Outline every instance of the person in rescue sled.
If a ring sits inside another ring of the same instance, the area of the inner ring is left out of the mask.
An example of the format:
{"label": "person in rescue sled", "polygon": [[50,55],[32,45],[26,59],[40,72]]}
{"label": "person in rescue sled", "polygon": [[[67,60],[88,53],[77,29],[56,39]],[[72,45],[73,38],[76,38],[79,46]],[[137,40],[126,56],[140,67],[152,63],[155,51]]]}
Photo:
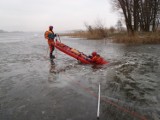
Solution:
{"label": "person in rescue sled", "polygon": [[93,63],[97,64],[101,64],[104,60],[99,54],[96,53],[98,52],[92,52],[92,56],[91,54],[89,57]]}
{"label": "person in rescue sled", "polygon": [[50,59],[54,59],[56,57],[53,55],[52,54],[55,48],[53,44],[54,43],[54,39],[56,36],[56,34],[54,34],[53,27],[54,26],[49,26],[49,29],[45,32],[44,36],[47,41],[48,39],[49,50],[50,48],[50,54],[49,52]]}

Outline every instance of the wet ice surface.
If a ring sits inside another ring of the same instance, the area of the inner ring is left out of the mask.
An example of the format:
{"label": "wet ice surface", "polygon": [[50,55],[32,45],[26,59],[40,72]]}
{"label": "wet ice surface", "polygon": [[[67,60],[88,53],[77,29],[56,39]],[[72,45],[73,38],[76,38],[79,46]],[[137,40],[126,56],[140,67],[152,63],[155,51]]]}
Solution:
{"label": "wet ice surface", "polygon": [[55,65],[51,66],[47,53],[47,44],[43,37],[43,34],[27,33],[4,33],[0,35],[0,113],[0,120],[39,120],[37,119],[46,120],[96,120],[97,100],[96,96],[98,92],[98,84],[101,83],[101,100],[100,119],[105,120],[139,120],[143,119],[152,120],[159,120],[160,118],[160,74],[160,45],[128,45],[108,43],[104,40],[96,41],[77,39],[79,38],[72,38],[62,37],[61,40],[68,45],[77,49],[89,55],[92,51],[96,51],[111,63],[108,65],[100,66],[84,65],[77,63],[77,61],[70,57],[56,50],[54,53],[56,57],[55,61]]}

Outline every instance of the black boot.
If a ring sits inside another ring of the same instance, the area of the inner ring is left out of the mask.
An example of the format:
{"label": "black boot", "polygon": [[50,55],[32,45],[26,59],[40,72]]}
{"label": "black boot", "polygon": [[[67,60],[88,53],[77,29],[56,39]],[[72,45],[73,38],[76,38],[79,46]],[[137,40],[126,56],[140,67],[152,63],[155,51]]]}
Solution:
{"label": "black boot", "polygon": [[50,53],[50,59],[52,59],[52,53]]}
{"label": "black boot", "polygon": [[55,58],[54,54],[53,56],[51,52],[50,55],[50,59],[55,59]]}
{"label": "black boot", "polygon": [[52,59],[55,59],[55,57],[56,56],[52,55]]}
{"label": "black boot", "polygon": [[50,60],[51,65],[55,65],[54,61],[55,60],[51,59]]}

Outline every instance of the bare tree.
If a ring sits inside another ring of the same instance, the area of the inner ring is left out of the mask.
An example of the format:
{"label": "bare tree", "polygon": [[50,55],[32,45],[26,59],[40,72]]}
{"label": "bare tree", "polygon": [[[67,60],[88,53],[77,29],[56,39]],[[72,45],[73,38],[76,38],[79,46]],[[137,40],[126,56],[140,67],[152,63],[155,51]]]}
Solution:
{"label": "bare tree", "polygon": [[154,0],[153,3],[154,4],[153,7],[153,13],[152,11],[153,15],[153,22],[152,20],[153,24],[152,31],[155,31],[157,27],[155,27],[159,25],[160,13],[160,0]]}
{"label": "bare tree", "polygon": [[134,34],[135,31],[138,31],[139,27],[141,31],[150,31],[152,26],[152,31],[155,31],[157,27],[156,27],[158,23],[159,25],[160,4],[160,0],[115,0],[111,3],[113,3],[114,8],[116,8],[116,10],[122,10],[122,12],[124,16],[126,24],[126,27],[128,31],[128,33],[130,33]]}
{"label": "bare tree", "polygon": [[88,31],[89,32],[92,34],[93,33],[93,29],[91,25],[89,25],[86,23],[84,23],[84,24]]}
{"label": "bare tree", "polygon": [[130,33],[134,34],[134,30],[132,24],[132,13],[133,9],[132,8],[131,3],[133,3],[133,0],[115,0],[112,2],[114,6],[117,10],[122,10],[122,12],[124,16],[127,30],[130,35]]}

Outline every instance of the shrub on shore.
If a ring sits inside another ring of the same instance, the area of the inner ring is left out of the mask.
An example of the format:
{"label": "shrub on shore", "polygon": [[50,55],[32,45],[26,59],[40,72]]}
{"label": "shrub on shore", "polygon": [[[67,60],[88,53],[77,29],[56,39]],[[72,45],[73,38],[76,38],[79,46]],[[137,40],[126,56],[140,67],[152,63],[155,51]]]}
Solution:
{"label": "shrub on shore", "polygon": [[[109,31],[108,29],[104,27],[104,25],[100,19],[96,19],[98,20],[95,22],[95,25],[91,25],[93,26],[86,24],[88,23],[84,23],[84,24],[86,28],[86,30],[84,31],[80,30],[82,31],[74,31],[71,33],[64,34],[67,36],[76,37],[91,39],[102,39],[107,37],[109,32]],[[112,29],[112,33],[115,29],[112,27],[111,31]]]}
{"label": "shrub on shore", "polygon": [[118,30],[113,27],[111,27],[108,29],[102,26],[104,25],[101,24],[99,25],[94,26],[86,25],[85,25],[87,29],[86,31],[78,30],[80,31],[74,31],[70,33],[64,34],[66,36],[77,37],[81,38],[94,39],[102,39],[107,38],[105,39],[110,38],[107,40],[112,40],[112,42],[120,43],[124,43],[141,44],[153,44],[160,43],[160,31],[154,32],[138,32],[133,34],[135,35],[130,35],[124,30],[118,31],[120,30]]}
{"label": "shrub on shore", "polygon": [[100,39],[107,38],[109,33],[109,30],[105,28],[94,28],[94,29],[83,31],[82,30],[70,32],[71,33],[61,34],[64,36],[77,37],[81,38],[94,39]]}
{"label": "shrub on shore", "polygon": [[103,30],[102,28],[102,30],[98,29],[94,29],[94,30],[91,31],[93,32],[87,31],[77,31],[70,33],[64,34],[64,36],[79,37],[80,38],[95,39],[102,39],[107,37],[107,30]]}
{"label": "shrub on shore", "polygon": [[156,32],[148,32],[150,33],[146,32],[142,32],[136,33],[133,35],[129,35],[126,33],[122,33],[120,34],[121,33],[113,35],[112,34],[112,38],[113,42],[120,43],[126,43],[141,44],[151,44],[160,43],[160,35],[158,31]]}

